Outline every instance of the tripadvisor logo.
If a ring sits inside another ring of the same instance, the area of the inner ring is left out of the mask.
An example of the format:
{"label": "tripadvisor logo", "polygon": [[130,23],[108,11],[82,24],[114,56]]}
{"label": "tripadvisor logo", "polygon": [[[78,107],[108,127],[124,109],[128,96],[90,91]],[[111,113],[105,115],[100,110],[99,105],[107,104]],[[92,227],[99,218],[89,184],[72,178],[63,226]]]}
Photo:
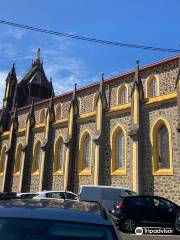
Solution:
{"label": "tripadvisor logo", "polygon": [[142,235],[143,233],[146,234],[171,234],[173,233],[173,229],[169,228],[153,227],[155,228],[151,227],[142,227],[144,228],[140,227],[136,227],[135,232],[136,235]]}
{"label": "tripadvisor logo", "polygon": [[136,235],[142,235],[143,233],[143,228],[141,227],[136,227],[135,232]]}

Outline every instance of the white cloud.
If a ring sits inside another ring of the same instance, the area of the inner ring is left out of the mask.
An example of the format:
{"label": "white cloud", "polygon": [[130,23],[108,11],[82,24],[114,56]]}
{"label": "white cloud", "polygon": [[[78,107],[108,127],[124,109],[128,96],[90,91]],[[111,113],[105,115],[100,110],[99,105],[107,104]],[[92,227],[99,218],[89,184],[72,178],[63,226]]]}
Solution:
{"label": "white cloud", "polygon": [[[4,91],[5,79],[7,74],[5,70],[14,62],[16,63],[17,74],[23,76],[28,70],[31,67],[32,59],[34,59],[36,49],[39,47],[41,48],[42,60],[43,58],[45,72],[48,78],[52,77],[54,89],[56,94],[64,93],[73,89],[74,83],[78,83],[78,87],[84,86],[93,82],[98,79],[98,77],[93,69],[90,69],[82,59],[78,57],[75,51],[77,42],[75,42],[70,39],[65,38],[49,37],[42,35],[35,35],[30,37],[31,41],[30,45],[23,43],[28,41],[29,32],[23,39],[24,33],[16,29],[15,31],[11,29],[6,35],[0,45],[0,55],[4,57],[0,60],[2,72],[1,70],[0,75],[0,98],[1,104],[3,99]],[[14,37],[13,42],[11,37],[7,37],[8,34]],[[2,65],[4,65],[4,69],[3,70]]]}
{"label": "white cloud", "polygon": [[17,28],[9,27],[6,33],[7,36],[15,38],[17,40],[21,40],[24,35],[25,35],[25,31]]}

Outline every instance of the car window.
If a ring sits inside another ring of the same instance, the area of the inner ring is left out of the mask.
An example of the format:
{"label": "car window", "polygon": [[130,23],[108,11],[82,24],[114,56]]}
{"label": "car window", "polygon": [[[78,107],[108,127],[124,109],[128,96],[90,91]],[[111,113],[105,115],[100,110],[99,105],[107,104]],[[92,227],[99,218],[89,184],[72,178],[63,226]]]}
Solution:
{"label": "car window", "polygon": [[36,240],[34,239],[43,240],[69,240],[73,239],[78,240],[82,240],[86,239],[91,240],[111,240],[118,239],[113,226],[108,226],[94,225],[87,223],[71,223],[67,221],[48,220],[36,219],[16,218],[0,218],[0,233],[1,239],[12,240]]}
{"label": "car window", "polygon": [[62,192],[49,192],[51,193],[46,193],[46,197],[49,198],[53,198],[64,199],[64,193]]}
{"label": "car window", "polygon": [[133,195],[131,196],[136,195],[136,193],[132,191],[124,189],[125,190],[121,190],[121,194],[122,196],[126,196]]}
{"label": "car window", "polygon": [[141,207],[148,207],[152,206],[152,202],[150,197],[136,197],[135,200],[135,205]]}
{"label": "car window", "polygon": [[119,198],[121,195],[121,191],[120,189],[116,189],[104,188],[106,189],[102,189],[102,199],[105,200],[115,200],[119,199]]}
{"label": "car window", "polygon": [[23,199],[32,199],[34,197],[39,195],[37,194],[22,194],[21,197]]}
{"label": "car window", "polygon": [[157,198],[153,198],[153,200],[154,206],[162,208],[171,208],[172,206],[170,202],[163,199]]}
{"label": "car window", "polygon": [[73,194],[69,193],[66,192],[65,194],[65,198],[68,199],[73,200],[77,199],[77,196]]}

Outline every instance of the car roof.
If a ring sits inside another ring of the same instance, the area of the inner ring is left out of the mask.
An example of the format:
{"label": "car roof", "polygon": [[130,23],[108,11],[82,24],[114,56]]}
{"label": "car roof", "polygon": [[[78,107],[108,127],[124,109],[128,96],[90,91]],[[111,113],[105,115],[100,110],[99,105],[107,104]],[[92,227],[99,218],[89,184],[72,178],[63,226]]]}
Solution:
{"label": "car roof", "polygon": [[45,190],[43,191],[37,192],[37,194],[41,194],[52,193],[57,193],[55,192],[59,193],[59,192],[63,193],[67,192],[65,193],[70,193],[74,195],[76,195],[76,194],[70,191],[62,191],[54,190],[56,191],[51,190],[47,191],[49,190]]}
{"label": "car roof", "polygon": [[126,190],[134,192],[130,189],[121,187],[113,186],[98,185],[81,185],[80,188],[84,187],[88,187],[92,188],[90,187],[95,188],[106,188],[113,189]]}
{"label": "car roof", "polygon": [[47,219],[56,220],[60,220],[65,221],[89,223],[96,224],[111,225],[112,223],[107,216],[107,212],[101,206],[100,208],[100,204],[88,202],[70,201],[55,199],[48,199],[44,200],[34,199],[30,200],[17,199],[13,200],[0,201],[0,217],[23,218]]}

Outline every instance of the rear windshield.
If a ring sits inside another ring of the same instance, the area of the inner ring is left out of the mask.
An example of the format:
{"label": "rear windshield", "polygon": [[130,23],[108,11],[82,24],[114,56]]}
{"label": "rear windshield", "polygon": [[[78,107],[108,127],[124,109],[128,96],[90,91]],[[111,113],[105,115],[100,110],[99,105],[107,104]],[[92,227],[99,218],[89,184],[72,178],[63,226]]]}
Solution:
{"label": "rear windshield", "polygon": [[81,239],[92,240],[111,240],[118,239],[115,233],[115,229],[105,226],[100,226],[88,224],[71,223],[63,221],[51,220],[34,219],[18,218],[0,218],[0,239],[7,240],[59,240],[63,239],[64,240],[76,239],[83,240]]}

